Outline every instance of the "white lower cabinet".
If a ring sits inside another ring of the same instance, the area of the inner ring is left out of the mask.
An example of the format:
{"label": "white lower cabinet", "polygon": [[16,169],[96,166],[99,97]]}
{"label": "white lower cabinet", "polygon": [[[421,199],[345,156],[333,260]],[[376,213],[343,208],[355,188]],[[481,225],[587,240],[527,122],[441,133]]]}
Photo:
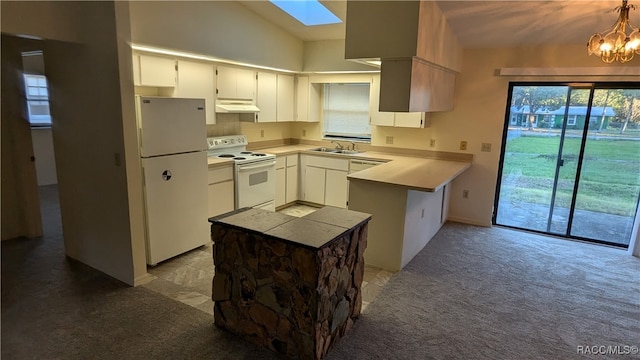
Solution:
{"label": "white lower cabinet", "polygon": [[326,169],[316,167],[312,166],[306,166],[305,171],[305,187],[304,200],[310,202],[321,204],[324,204],[325,190],[325,181]]}
{"label": "white lower cabinet", "polygon": [[212,217],[234,210],[235,193],[234,192],[234,184],[233,165],[222,167],[208,170],[208,200],[209,206],[208,217]]}
{"label": "white lower cabinet", "polygon": [[[290,155],[287,157],[286,180],[286,191],[285,202],[290,203],[298,200],[298,154],[294,155]],[[290,162],[290,156],[295,156],[295,164],[291,165],[289,164],[293,162],[293,158]]]}
{"label": "white lower cabinet", "polygon": [[286,156],[277,156],[276,159],[276,190],[275,205],[276,207],[284,205],[286,202]]}
{"label": "white lower cabinet", "polygon": [[319,204],[345,208],[347,207],[348,193],[348,182],[347,177],[349,166],[349,160],[330,157],[304,155],[304,161],[301,156],[301,161],[304,165],[304,179],[303,200],[309,202]]}
{"label": "white lower cabinet", "polygon": [[276,159],[276,194],[275,205],[276,207],[291,203],[298,200],[298,154],[291,154],[293,155],[279,156]]}
{"label": "white lower cabinet", "polygon": [[340,170],[326,169],[325,190],[325,205],[328,205],[343,208],[347,208],[348,192],[348,185],[347,176],[348,172]]}

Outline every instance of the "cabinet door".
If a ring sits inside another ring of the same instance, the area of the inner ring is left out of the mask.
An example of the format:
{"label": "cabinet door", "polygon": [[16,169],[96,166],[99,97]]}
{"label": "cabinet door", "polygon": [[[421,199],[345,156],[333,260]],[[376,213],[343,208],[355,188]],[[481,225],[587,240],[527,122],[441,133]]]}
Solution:
{"label": "cabinet door", "polygon": [[145,55],[139,55],[139,61],[140,67],[139,71],[140,79],[139,84],[143,86],[166,87],[175,87],[176,83],[176,62],[174,59]]}
{"label": "cabinet door", "polygon": [[306,77],[297,77],[296,82],[296,95],[295,100],[296,104],[296,110],[295,121],[308,121],[309,117],[309,78],[305,76]]}
{"label": "cabinet door", "polygon": [[178,77],[177,96],[188,98],[205,98],[205,103],[206,124],[215,124],[215,79],[214,66],[210,64],[179,60],[178,63]]}
{"label": "cabinet door", "polygon": [[286,191],[285,202],[288,203],[298,200],[298,166],[287,166],[286,171]]}
{"label": "cabinet door", "polygon": [[276,179],[275,206],[277,207],[286,204],[286,168],[275,169]]}
{"label": "cabinet door", "polygon": [[252,100],[255,99],[256,83],[256,72],[252,70],[246,69],[237,69],[237,87],[236,98],[243,99],[248,99]]}
{"label": "cabinet door", "polygon": [[216,72],[216,76],[217,98],[235,98],[237,91],[237,69],[235,68],[220,66],[218,66]]}
{"label": "cabinet door", "polygon": [[397,112],[399,113],[395,113],[395,127],[406,127],[419,128],[423,127],[423,113],[419,112],[415,112],[403,113]]}
{"label": "cabinet door", "polygon": [[256,103],[260,111],[257,115],[258,122],[276,122],[276,114],[277,94],[276,90],[277,86],[276,73],[258,72],[257,83]]}
{"label": "cabinet door", "polygon": [[234,184],[233,180],[208,185],[208,200],[209,206],[208,217],[216,216],[234,210]]}
{"label": "cabinet door", "polygon": [[380,75],[376,75],[372,77],[370,89],[370,124],[380,126],[394,126],[394,112],[379,112],[379,101],[380,79]]}
{"label": "cabinet door", "polygon": [[347,200],[348,188],[347,171],[327,169],[326,174],[325,201],[325,205],[328,205],[343,208],[347,208]]}
{"label": "cabinet door", "polygon": [[319,204],[324,204],[325,194],[325,169],[310,166],[306,166],[305,171],[305,177],[304,200],[307,201]]}
{"label": "cabinet door", "polygon": [[278,74],[277,77],[277,121],[294,121],[294,76],[290,75]]}

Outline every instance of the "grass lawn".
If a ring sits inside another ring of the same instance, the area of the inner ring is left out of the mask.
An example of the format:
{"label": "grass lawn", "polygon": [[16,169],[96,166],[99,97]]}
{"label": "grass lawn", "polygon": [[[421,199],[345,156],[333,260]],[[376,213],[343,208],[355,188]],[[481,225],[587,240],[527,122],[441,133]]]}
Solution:
{"label": "grass lawn", "polygon": [[[640,141],[629,140],[595,139],[589,138],[586,144],[576,205],[576,209],[628,216],[634,216],[640,190]],[[549,204],[555,175],[558,149],[560,141],[559,136],[521,136],[507,140],[501,187],[501,201],[520,202],[529,202],[541,204]],[[577,137],[565,138],[563,153],[564,165],[560,167],[556,205],[566,207],[570,206],[577,168],[581,139]]]}

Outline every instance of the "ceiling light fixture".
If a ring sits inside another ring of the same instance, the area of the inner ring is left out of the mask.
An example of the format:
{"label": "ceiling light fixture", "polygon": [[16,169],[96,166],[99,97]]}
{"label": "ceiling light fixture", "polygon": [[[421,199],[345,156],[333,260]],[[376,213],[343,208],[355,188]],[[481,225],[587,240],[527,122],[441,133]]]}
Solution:
{"label": "ceiling light fixture", "polygon": [[634,53],[640,54],[640,30],[629,23],[629,9],[636,9],[635,5],[628,5],[627,0],[622,0],[622,5],[615,8],[619,13],[619,17],[611,30],[605,34],[605,32],[601,33],[596,33],[591,36],[587,45],[589,55],[593,55],[600,56],[603,62],[608,63],[612,63],[617,60],[622,63],[627,62],[634,58]]}

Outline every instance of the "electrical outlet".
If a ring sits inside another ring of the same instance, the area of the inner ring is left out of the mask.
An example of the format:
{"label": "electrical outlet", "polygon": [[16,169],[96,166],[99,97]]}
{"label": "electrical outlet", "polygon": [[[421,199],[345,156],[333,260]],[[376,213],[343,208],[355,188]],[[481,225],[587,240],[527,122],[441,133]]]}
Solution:
{"label": "electrical outlet", "polygon": [[491,152],[491,143],[482,143],[481,146],[481,151],[484,152]]}
{"label": "electrical outlet", "polygon": [[303,129],[302,132],[302,136],[305,137],[306,135],[306,129]]}
{"label": "electrical outlet", "polygon": [[386,144],[393,144],[394,138],[393,136],[386,136]]}
{"label": "electrical outlet", "polygon": [[260,130],[260,136],[263,137],[264,137],[264,130]]}
{"label": "electrical outlet", "polygon": [[467,150],[467,141],[460,141],[460,150]]}
{"label": "electrical outlet", "polygon": [[436,146],[436,139],[430,139],[430,147],[432,147],[432,148]]}
{"label": "electrical outlet", "polygon": [[469,191],[470,190],[463,190],[462,194],[462,198],[464,199],[468,199]]}

